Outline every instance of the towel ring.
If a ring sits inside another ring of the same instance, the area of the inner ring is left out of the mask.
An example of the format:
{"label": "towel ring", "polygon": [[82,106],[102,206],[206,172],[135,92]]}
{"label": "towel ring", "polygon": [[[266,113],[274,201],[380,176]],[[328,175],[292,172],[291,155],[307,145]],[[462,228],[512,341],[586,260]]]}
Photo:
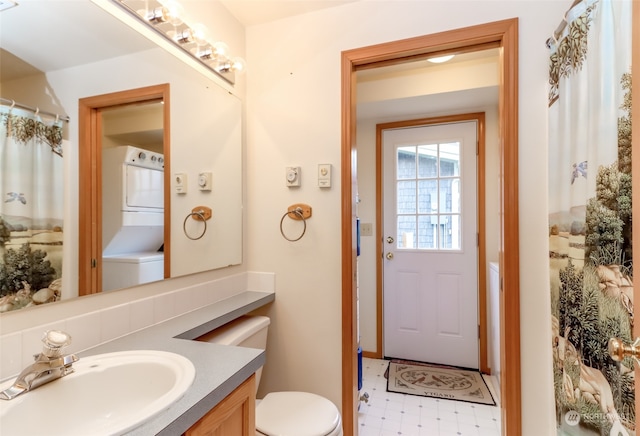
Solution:
{"label": "towel ring", "polygon": [[[207,220],[211,218],[212,214],[211,209],[205,206],[198,206],[191,211],[185,218],[183,225],[183,231],[186,237],[192,240],[198,240],[202,238],[205,234],[207,230]],[[187,222],[190,217],[197,221],[201,221],[205,224],[201,234],[197,237],[193,237],[188,234],[186,227]]]}
{"label": "towel ring", "polygon": [[[297,204],[289,207],[287,211],[282,217],[280,223],[280,230],[281,234],[286,240],[291,242],[295,242],[299,240],[305,235],[307,227],[306,219],[311,216],[311,208],[307,205],[301,204]],[[288,216],[295,220],[301,220],[303,223],[303,229],[301,233],[298,237],[294,239],[287,237],[283,229],[283,225],[284,219]]]}

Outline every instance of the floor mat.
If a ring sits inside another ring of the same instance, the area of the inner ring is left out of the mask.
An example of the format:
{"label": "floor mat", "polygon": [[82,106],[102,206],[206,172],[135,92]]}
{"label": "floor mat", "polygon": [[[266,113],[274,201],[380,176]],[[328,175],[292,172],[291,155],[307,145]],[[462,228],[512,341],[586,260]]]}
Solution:
{"label": "floor mat", "polygon": [[479,371],[463,369],[448,366],[432,365],[422,363],[391,360],[387,373],[387,391],[392,392],[475,403],[489,405],[496,405],[483,377]]}

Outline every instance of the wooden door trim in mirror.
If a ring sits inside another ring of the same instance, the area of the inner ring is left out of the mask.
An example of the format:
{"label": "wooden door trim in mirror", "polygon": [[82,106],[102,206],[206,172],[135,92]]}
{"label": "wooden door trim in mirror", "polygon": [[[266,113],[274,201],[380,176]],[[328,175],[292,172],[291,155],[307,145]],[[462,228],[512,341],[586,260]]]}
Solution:
{"label": "wooden door trim in mirror", "polygon": [[412,57],[438,53],[473,51],[494,43],[500,47],[499,135],[500,139],[500,233],[499,256],[501,287],[500,315],[501,323],[501,377],[502,434],[516,435],[521,433],[522,419],[521,400],[520,338],[518,176],[518,19],[514,18],[485,24],[350,50],[342,52],[341,104],[342,120],[341,148],[342,224],[342,414],[345,436],[358,434],[357,408],[358,404],[357,371],[357,360],[356,243],[355,221],[357,184],[356,173],[356,70],[381,62],[401,62]]}
{"label": "wooden door trim in mirror", "polygon": [[[78,294],[82,296],[101,292],[102,284],[101,270],[93,260],[102,258],[102,228],[101,224],[102,208],[102,177],[101,162],[102,142],[101,138],[102,126],[100,111],[105,109],[129,104],[163,100],[163,154],[170,156],[170,84],[162,84],[152,86],[88,97],[79,100],[79,246],[79,282]],[[164,278],[170,278],[171,253],[170,240],[171,221],[170,216],[170,159],[166,159],[164,169],[164,202],[165,206],[164,221]]]}

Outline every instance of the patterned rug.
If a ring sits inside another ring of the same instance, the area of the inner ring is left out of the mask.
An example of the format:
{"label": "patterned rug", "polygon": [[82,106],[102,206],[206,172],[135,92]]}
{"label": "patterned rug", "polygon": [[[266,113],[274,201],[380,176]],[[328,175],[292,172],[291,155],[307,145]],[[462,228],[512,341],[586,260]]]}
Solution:
{"label": "patterned rug", "polygon": [[462,369],[454,367],[424,364],[425,363],[391,360],[387,373],[387,391],[392,392],[476,403],[487,405],[496,405],[483,377],[479,371]]}

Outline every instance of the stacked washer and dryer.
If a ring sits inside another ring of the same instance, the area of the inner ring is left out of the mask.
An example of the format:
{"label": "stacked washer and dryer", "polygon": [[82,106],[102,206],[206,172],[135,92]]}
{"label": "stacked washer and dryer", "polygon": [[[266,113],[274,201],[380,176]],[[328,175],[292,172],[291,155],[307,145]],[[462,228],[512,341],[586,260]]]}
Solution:
{"label": "stacked washer and dryer", "polygon": [[164,158],[162,154],[127,145],[103,149],[102,161],[102,230],[103,256],[102,291],[108,291],[164,279],[164,253],[162,252],[164,240]]}

